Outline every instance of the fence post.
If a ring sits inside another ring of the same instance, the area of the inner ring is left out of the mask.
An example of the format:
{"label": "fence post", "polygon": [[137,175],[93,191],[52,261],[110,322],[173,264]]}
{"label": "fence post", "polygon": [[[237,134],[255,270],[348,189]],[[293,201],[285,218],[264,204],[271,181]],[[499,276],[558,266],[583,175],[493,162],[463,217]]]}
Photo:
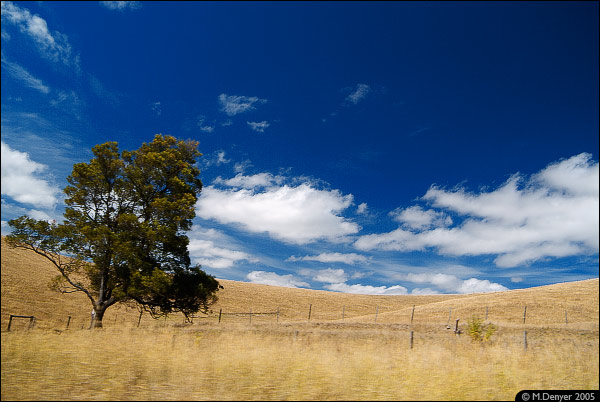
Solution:
{"label": "fence post", "polygon": [[13,318],[29,318],[29,324],[28,329],[32,329],[35,324],[35,316],[30,316],[14,315],[10,314],[12,315],[9,315],[9,323],[7,329],[7,331],[10,331],[12,323]]}
{"label": "fence post", "polygon": [[524,350],[527,350],[528,345],[527,342],[527,331],[525,330],[523,334],[524,338],[523,342],[524,346]]}
{"label": "fence post", "polygon": [[222,313],[222,308],[220,308],[219,313],[218,322],[220,325]]}
{"label": "fence post", "polygon": [[454,332],[457,336],[460,335],[460,332],[458,328],[459,319],[456,319],[455,328]]}
{"label": "fence post", "polygon": [[415,306],[414,304],[412,308],[411,319],[411,325],[413,322],[415,308]]}
{"label": "fence post", "polygon": [[565,323],[567,326],[568,322],[567,310],[565,308]]}
{"label": "fence post", "polygon": [[414,336],[414,332],[412,331],[410,331],[410,349],[414,348],[413,347]]}
{"label": "fence post", "polygon": [[277,309],[276,320],[278,324],[279,320],[280,309],[279,306]]}
{"label": "fence post", "polygon": [[525,304],[523,314],[523,324],[525,324],[526,320],[526,315],[527,307]]}
{"label": "fence post", "polygon": [[71,316],[68,316],[68,320],[67,322],[66,329],[68,329],[70,324],[71,318]]}
{"label": "fence post", "polygon": [[252,324],[252,310],[250,307],[249,318],[249,324]]}
{"label": "fence post", "polygon": [[139,328],[143,312],[143,310],[140,310],[140,313],[137,325],[138,329]]}
{"label": "fence post", "polygon": [[310,322],[312,309],[312,304],[309,305],[309,310],[308,319]]}
{"label": "fence post", "polygon": [[345,305],[343,305],[342,316],[342,321],[344,321],[345,315]]}

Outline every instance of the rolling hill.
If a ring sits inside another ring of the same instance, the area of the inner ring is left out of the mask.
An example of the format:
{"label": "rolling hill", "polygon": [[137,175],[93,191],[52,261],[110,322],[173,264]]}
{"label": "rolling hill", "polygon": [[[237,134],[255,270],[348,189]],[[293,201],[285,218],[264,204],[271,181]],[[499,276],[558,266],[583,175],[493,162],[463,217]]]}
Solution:
{"label": "rolling hill", "polygon": [[[221,310],[223,322],[248,320],[251,309],[254,322],[274,322],[278,317],[281,322],[306,322],[309,318],[313,322],[350,323],[409,324],[412,316],[415,324],[447,324],[460,317],[461,322],[474,315],[484,318],[487,311],[488,320],[508,326],[523,325],[523,316],[526,305],[526,324],[536,326],[560,326],[568,323],[569,327],[598,328],[599,316],[599,279],[584,280],[518,290],[491,293],[459,295],[405,295],[385,296],[361,295],[265,285],[227,280],[219,280],[224,287],[210,317],[198,317],[197,322],[204,320],[215,322]],[[82,294],[61,294],[51,290],[48,285],[51,279],[56,273],[52,265],[42,257],[32,252],[8,247],[3,238],[1,248],[1,329],[6,329],[9,315],[34,315],[37,328],[57,328],[65,326],[70,315],[72,327],[84,327],[89,323],[90,301]],[[137,325],[139,317],[139,311],[132,306],[114,306],[107,311],[104,321],[105,326],[116,325]],[[154,321],[144,318],[141,325],[151,325]],[[174,322],[181,322],[182,316],[169,318]]]}

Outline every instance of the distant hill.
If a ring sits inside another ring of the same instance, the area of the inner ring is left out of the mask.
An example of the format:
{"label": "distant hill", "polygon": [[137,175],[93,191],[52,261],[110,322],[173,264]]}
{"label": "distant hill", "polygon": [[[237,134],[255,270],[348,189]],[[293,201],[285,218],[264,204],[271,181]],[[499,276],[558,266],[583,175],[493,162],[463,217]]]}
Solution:
{"label": "distant hill", "polygon": [[[598,327],[599,317],[599,279],[588,280],[564,283],[525,289],[491,293],[459,295],[399,295],[389,296],[361,295],[305,289],[280,287],[219,279],[225,289],[219,291],[219,302],[214,305],[211,317],[203,319],[216,321],[220,310],[225,322],[235,320],[248,320],[248,313],[252,310],[254,322],[275,322],[278,310],[281,322],[306,321],[321,322],[354,323],[371,323],[408,324],[412,315],[415,324],[445,324],[459,318],[465,320],[474,315],[484,318],[487,310],[489,320],[506,325],[522,325],[524,309],[526,305],[526,324],[531,325],[561,325]],[[48,284],[57,271],[46,259],[32,252],[8,247],[2,237],[1,252],[1,320],[2,330],[6,329],[9,315],[35,315],[38,328],[54,328],[63,327],[71,315],[71,326],[80,328],[88,325],[91,309],[90,301],[82,293],[60,294],[49,289]],[[104,321],[105,325],[137,325],[139,314],[135,307],[113,306],[107,311]],[[150,325],[156,322],[144,317],[142,325]],[[169,319],[178,322],[182,320],[180,316]]]}

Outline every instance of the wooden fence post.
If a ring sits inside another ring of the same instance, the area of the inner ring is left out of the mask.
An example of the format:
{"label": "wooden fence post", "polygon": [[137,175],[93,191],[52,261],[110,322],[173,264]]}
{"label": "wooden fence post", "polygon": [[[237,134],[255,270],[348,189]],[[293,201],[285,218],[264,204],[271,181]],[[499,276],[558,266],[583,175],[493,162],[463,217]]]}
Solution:
{"label": "wooden fence post", "polygon": [[568,320],[567,311],[565,308],[565,324],[568,325]]}
{"label": "wooden fence post", "polygon": [[413,349],[414,336],[414,332],[412,331],[410,331],[410,349]]}
{"label": "wooden fence post", "polygon": [[527,307],[525,304],[523,314],[523,324],[525,324],[526,320],[526,315]]}
{"label": "wooden fence post", "polygon": [[143,312],[143,310],[140,310],[140,313],[137,325],[138,329],[139,328]]}
{"label": "wooden fence post", "polygon": [[527,350],[528,345],[527,342],[527,331],[525,330],[523,334],[524,338],[523,339],[524,350]]}
{"label": "wooden fence post", "polygon": [[218,323],[220,324],[221,320],[222,312],[222,307],[219,311]]}
{"label": "wooden fence post", "polygon": [[413,305],[412,310],[411,317],[411,321],[410,321],[412,325],[414,317],[415,305]]}
{"label": "wooden fence post", "polygon": [[71,318],[71,316],[68,316],[68,320],[67,322],[66,329],[68,329],[70,324]]}
{"label": "wooden fence post", "polygon": [[460,332],[458,328],[459,319],[456,319],[455,328],[454,332],[457,336],[460,335]]}
{"label": "wooden fence post", "polygon": [[31,316],[13,315],[9,315],[9,323],[7,329],[7,331],[10,331],[12,323],[13,318],[28,318],[29,320],[29,324],[28,329],[32,329],[34,327],[35,323],[35,316]]}
{"label": "wooden fence post", "polygon": [[276,318],[277,324],[279,321],[280,307],[279,309],[279,306],[277,309]]}
{"label": "wooden fence post", "polygon": [[308,321],[310,321],[311,317],[312,308],[312,304],[310,304],[309,307]]}

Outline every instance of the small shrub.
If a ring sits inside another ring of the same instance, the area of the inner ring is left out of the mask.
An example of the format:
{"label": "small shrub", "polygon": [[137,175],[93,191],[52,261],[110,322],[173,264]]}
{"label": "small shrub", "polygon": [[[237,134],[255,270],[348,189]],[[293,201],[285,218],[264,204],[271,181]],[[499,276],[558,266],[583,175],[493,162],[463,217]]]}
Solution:
{"label": "small shrub", "polygon": [[474,342],[481,342],[486,343],[491,341],[491,336],[496,332],[497,328],[494,324],[489,323],[485,325],[481,318],[474,316],[468,320],[468,333],[471,338]]}

